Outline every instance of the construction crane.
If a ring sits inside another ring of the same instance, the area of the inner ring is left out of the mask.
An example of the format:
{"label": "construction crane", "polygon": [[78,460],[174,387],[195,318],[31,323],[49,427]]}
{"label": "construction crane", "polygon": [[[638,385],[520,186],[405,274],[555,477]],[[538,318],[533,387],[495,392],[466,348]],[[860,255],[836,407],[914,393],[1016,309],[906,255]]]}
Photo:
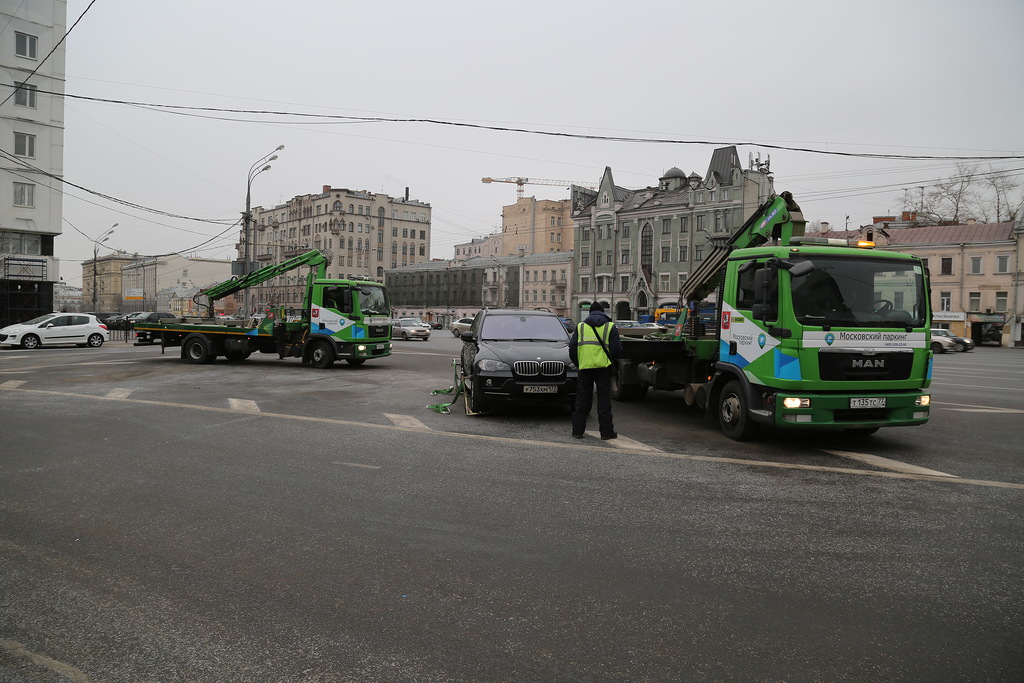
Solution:
{"label": "construction crane", "polygon": [[575,185],[592,189],[597,189],[600,183],[563,180],[556,180],[519,177],[503,178],[498,178],[484,177],[481,182],[486,183],[498,182],[507,183],[513,183],[517,185],[517,199],[523,198],[524,194],[524,185],[528,184],[535,185],[565,185],[563,186]]}

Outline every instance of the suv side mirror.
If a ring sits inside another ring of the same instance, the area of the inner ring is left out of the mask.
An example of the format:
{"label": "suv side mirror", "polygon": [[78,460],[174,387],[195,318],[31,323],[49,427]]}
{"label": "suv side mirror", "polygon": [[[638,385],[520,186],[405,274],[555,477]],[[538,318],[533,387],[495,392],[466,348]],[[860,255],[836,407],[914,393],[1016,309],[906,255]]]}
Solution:
{"label": "suv side mirror", "polygon": [[470,329],[460,334],[460,339],[465,342],[475,342],[475,335]]}

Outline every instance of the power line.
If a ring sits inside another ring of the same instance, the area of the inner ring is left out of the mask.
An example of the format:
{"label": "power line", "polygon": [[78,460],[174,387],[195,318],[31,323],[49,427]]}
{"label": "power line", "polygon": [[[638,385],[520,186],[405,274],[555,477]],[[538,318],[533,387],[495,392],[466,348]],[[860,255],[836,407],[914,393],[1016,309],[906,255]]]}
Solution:
{"label": "power line", "polygon": [[723,145],[754,146],[769,149],[852,158],[935,161],[936,160],[991,161],[1024,159],[1024,154],[978,155],[920,155],[849,152],[790,146],[752,141],[695,140],[597,135],[491,125],[418,117],[363,117],[359,116],[266,110],[255,110],[152,103],[49,92],[53,96],[103,103],[164,110],[170,113],[205,112],[286,117],[302,120],[312,120],[317,119],[338,122],[385,123],[420,123],[434,125],[565,138],[629,143],[719,146]]}

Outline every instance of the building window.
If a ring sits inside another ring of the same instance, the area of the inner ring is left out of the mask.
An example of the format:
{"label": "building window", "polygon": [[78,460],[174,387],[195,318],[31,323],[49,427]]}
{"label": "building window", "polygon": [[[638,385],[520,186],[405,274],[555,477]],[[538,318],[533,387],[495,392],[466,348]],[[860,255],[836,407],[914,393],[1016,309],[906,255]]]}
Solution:
{"label": "building window", "polygon": [[695,261],[699,261],[703,260],[704,256],[704,249],[703,245],[695,245]]}
{"label": "building window", "polygon": [[22,157],[35,158],[35,142],[36,136],[30,134],[14,132],[14,155]]}
{"label": "building window", "polygon": [[621,235],[624,239],[630,237],[630,225],[625,222],[622,226],[622,231]]}
{"label": "building window", "polygon": [[1009,272],[1009,255],[997,255],[996,273],[1001,274],[1005,274]]}
{"label": "building window", "polygon": [[37,59],[37,37],[27,34],[16,32],[16,55],[32,59]]}
{"label": "building window", "polygon": [[981,296],[980,292],[969,292],[969,302],[968,306],[970,311],[980,311],[981,307]]}
{"label": "building window", "polygon": [[583,227],[582,232],[581,241],[590,241],[591,237],[591,229],[588,227]]}
{"label": "building window", "polygon": [[662,219],[662,234],[671,234],[671,219]]}
{"label": "building window", "polygon": [[995,312],[1007,312],[1008,295],[1007,291],[997,291],[995,294]]}
{"label": "building window", "polygon": [[620,263],[627,266],[630,262],[630,250],[627,248],[621,250],[621,256]]}
{"label": "building window", "polygon": [[14,182],[14,206],[29,208],[34,208],[34,184]]}
{"label": "building window", "polygon": [[661,273],[659,276],[659,289],[662,291],[668,291],[670,288],[670,274],[665,273]]}
{"label": "building window", "polygon": [[697,231],[706,231],[706,216],[702,215],[698,215],[700,216],[696,216],[696,221],[695,226]]}
{"label": "building window", "polygon": [[976,274],[974,275],[982,274],[983,270],[982,269],[983,258],[980,256],[971,256],[971,274]]}
{"label": "building window", "polygon": [[599,250],[595,254],[595,266],[603,266],[603,252]]}
{"label": "building window", "polygon": [[589,251],[583,251],[581,254],[581,267],[588,267],[590,264],[590,255]]}
{"label": "building window", "polygon": [[685,216],[680,219],[680,233],[687,233],[689,226],[689,217]]}
{"label": "building window", "polygon": [[660,257],[661,262],[668,262],[671,257],[671,246],[662,246],[661,249],[661,259]]}
{"label": "building window", "polygon": [[32,108],[36,108],[36,96],[37,86],[15,82],[16,89],[15,96],[14,105]]}
{"label": "building window", "polygon": [[686,262],[687,260],[688,245],[684,244],[679,244],[679,262]]}
{"label": "building window", "polygon": [[620,291],[624,292],[628,291],[629,287],[629,275],[620,276]]}
{"label": "building window", "polygon": [[941,291],[940,294],[940,300],[939,311],[951,311],[951,292],[947,291]]}
{"label": "building window", "polygon": [[723,227],[722,213],[716,213],[714,217],[714,232],[718,233],[723,231]]}
{"label": "building window", "polygon": [[600,293],[605,292],[605,278],[601,277],[596,277],[595,279],[596,291]]}
{"label": "building window", "polygon": [[[653,253],[653,228],[648,224],[641,229],[640,240],[640,265],[649,267],[652,265]],[[625,259],[622,263],[629,263]]]}
{"label": "building window", "polygon": [[953,259],[950,257],[943,257],[941,260],[941,266],[940,275],[953,275],[953,265],[952,267]]}
{"label": "building window", "polygon": [[580,283],[581,281],[581,292],[585,292],[589,291],[590,283],[588,277],[582,277]]}

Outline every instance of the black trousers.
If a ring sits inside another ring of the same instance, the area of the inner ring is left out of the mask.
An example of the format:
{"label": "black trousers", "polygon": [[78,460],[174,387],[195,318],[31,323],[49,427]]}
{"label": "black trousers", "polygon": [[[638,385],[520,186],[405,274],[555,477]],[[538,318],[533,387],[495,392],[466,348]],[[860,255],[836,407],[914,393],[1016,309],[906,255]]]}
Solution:
{"label": "black trousers", "polygon": [[572,428],[574,434],[581,434],[585,432],[587,419],[593,404],[593,397],[595,386],[597,395],[597,412],[600,432],[603,437],[615,433],[613,422],[610,392],[611,366],[603,368],[589,369],[581,369],[578,373],[576,403],[572,418]]}

